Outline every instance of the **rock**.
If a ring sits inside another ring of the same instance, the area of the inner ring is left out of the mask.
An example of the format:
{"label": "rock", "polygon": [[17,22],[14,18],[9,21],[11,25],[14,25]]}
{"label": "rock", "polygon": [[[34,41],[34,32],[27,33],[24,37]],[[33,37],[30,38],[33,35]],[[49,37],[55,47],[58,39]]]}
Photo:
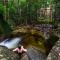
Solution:
{"label": "rock", "polygon": [[28,50],[27,53],[22,56],[21,60],[46,60],[46,55],[43,53],[31,47],[30,47],[26,50]]}
{"label": "rock", "polygon": [[23,60],[29,60],[29,58],[27,54],[23,54],[22,58],[20,59]]}
{"label": "rock", "polygon": [[0,60],[20,60],[18,54],[17,54],[13,52],[7,48],[3,46],[0,46]]}
{"label": "rock", "polygon": [[60,40],[56,42],[56,43],[51,50],[47,58],[47,60],[60,60]]}

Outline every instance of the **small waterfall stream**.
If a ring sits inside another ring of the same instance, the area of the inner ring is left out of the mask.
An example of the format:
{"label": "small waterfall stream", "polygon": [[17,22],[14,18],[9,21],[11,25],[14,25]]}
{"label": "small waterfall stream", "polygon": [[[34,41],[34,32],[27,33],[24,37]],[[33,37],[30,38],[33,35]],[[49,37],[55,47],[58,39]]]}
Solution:
{"label": "small waterfall stream", "polygon": [[0,42],[1,47],[2,46],[5,46],[9,49],[16,48],[22,40],[22,37],[18,37],[14,38],[10,38],[3,40],[5,41]]}

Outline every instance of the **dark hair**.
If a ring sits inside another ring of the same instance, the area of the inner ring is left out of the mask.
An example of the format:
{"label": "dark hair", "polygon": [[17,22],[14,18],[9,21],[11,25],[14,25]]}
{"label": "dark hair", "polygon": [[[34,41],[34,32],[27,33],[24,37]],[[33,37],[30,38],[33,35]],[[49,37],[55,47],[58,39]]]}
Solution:
{"label": "dark hair", "polygon": [[21,49],[21,46],[18,46],[19,49]]}
{"label": "dark hair", "polygon": [[21,49],[21,45],[18,45],[18,48]]}

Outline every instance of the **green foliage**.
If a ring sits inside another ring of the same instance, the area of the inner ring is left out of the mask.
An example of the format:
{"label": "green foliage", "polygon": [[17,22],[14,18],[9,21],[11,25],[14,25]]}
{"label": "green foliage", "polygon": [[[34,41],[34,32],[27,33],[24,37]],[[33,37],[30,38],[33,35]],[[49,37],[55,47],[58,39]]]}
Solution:
{"label": "green foliage", "polygon": [[[52,8],[55,9],[56,12],[55,15],[58,15],[58,17],[60,12],[59,11],[60,11],[60,9],[58,9],[57,7],[60,7],[60,5],[57,2],[60,2],[56,0],[8,0],[8,1],[6,5],[3,5],[3,1],[2,0],[0,1],[0,11],[3,15],[4,16],[4,19],[9,25],[14,27],[14,26],[21,25],[21,24],[24,24],[25,25],[25,24],[33,24],[33,23],[38,23],[39,22],[40,24],[41,20],[47,20],[45,22],[48,23],[48,20],[49,20],[49,22],[51,22],[52,23],[52,21],[50,19],[46,19],[46,16],[45,15],[42,16],[42,14],[40,18],[40,14],[41,14],[39,10],[41,10],[41,8],[47,8],[50,5]],[[56,4],[57,3],[57,4]],[[56,8],[55,7],[56,7]]]}
{"label": "green foliage", "polygon": [[11,33],[11,28],[7,22],[7,21],[4,20],[4,15],[8,14],[6,12],[6,6],[3,6],[3,1],[1,0],[0,3],[0,34],[6,34],[6,35],[10,33]]}
{"label": "green foliage", "polygon": [[2,20],[0,22],[0,31],[1,29],[0,33],[6,34],[6,35],[11,33],[11,29],[7,23],[8,22],[6,22]]}
{"label": "green foliage", "polygon": [[[46,8],[47,6],[49,6],[50,3],[52,2],[52,0],[42,0],[40,1],[40,0],[17,0],[15,1],[15,0],[9,0],[7,5],[3,6],[2,3],[0,4],[2,6],[0,7],[4,11],[4,15],[7,16],[6,20],[8,18],[8,20],[7,21],[9,25],[13,25],[14,24],[14,25],[19,25],[19,24],[30,24],[30,23],[36,23],[38,21],[39,16],[37,12],[41,8]],[[13,22],[13,24],[9,20],[11,20]],[[46,3],[48,2],[49,4]],[[3,9],[2,8],[3,8]],[[4,9],[4,10],[3,9]],[[9,15],[9,16],[8,16]]]}

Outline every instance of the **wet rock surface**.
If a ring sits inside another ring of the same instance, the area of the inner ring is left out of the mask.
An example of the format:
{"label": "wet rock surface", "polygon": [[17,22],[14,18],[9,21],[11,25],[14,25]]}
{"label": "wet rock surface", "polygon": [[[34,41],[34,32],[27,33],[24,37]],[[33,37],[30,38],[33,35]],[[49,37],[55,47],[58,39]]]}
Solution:
{"label": "wet rock surface", "polygon": [[27,49],[29,51],[27,53],[22,56],[21,60],[46,60],[46,55],[43,53],[31,47]]}
{"label": "wet rock surface", "polygon": [[60,40],[56,42],[55,46],[53,46],[53,47],[47,58],[47,60],[60,60]]}
{"label": "wet rock surface", "polygon": [[0,60],[20,60],[18,55],[11,51],[5,47],[4,46],[0,46]]}

